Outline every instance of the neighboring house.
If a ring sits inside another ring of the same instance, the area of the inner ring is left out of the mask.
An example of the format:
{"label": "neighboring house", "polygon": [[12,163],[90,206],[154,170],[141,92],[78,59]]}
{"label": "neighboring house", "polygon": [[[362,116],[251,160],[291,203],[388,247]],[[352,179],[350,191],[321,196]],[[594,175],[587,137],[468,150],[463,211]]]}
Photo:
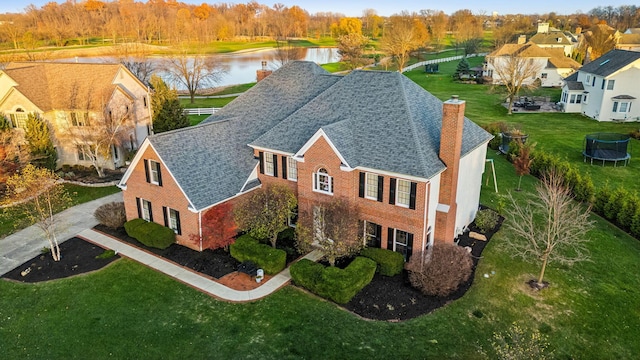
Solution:
{"label": "neighboring house", "polygon": [[103,161],[105,168],[113,169],[124,165],[126,151],[137,149],[149,132],[151,121],[150,101],[148,88],[121,64],[64,63],[50,62],[46,63],[28,62],[24,63],[10,63],[4,70],[0,71],[0,111],[8,117],[15,128],[24,128],[28,113],[37,113],[51,125],[54,145],[58,156],[58,167],[65,165],[77,165],[90,166],[85,150],[93,145],[79,138],[81,133],[90,133],[97,120],[109,114],[126,114],[131,125],[122,144],[111,149],[111,158]]}
{"label": "neighboring house", "polygon": [[543,48],[562,48],[565,56],[571,56],[578,43],[578,37],[570,32],[561,30],[551,27],[549,23],[538,23],[537,33],[528,40]]}
{"label": "neighboring house", "polygon": [[495,84],[500,84],[502,81],[495,70],[497,67],[504,66],[511,56],[516,56],[532,60],[535,65],[539,69],[536,75],[524,81],[523,84],[528,85],[539,79],[541,87],[547,87],[562,86],[563,79],[568,76],[580,67],[580,64],[564,55],[564,50],[560,48],[550,48],[544,49],[530,41],[523,44],[506,44],[487,55],[483,70],[483,76],[490,79]]}
{"label": "neighboring house", "polygon": [[621,50],[611,50],[595,60],[583,66],[575,73],[565,79],[565,83],[562,89],[561,101],[565,112],[578,112],[599,121],[640,121],[640,104],[637,104],[637,99],[640,95],[638,84],[640,80],[640,52]]}
{"label": "neighboring house", "polygon": [[363,223],[362,232],[370,246],[390,249],[403,253],[406,258],[434,241],[450,242],[472,222],[477,212],[487,144],[492,136],[464,116],[465,101],[453,99],[444,103],[398,72],[355,71],[346,76],[331,74],[311,62],[290,62],[199,125],[150,136],[144,142],[119,185],[123,190],[127,219],[141,218],[173,228],[177,235],[177,242],[197,250],[206,248],[200,233],[202,214],[220,204],[230,202],[265,184],[283,184],[291,188],[298,199],[299,211],[312,213],[315,206],[335,198],[343,198],[359,207]]}
{"label": "neighboring house", "polygon": [[634,51],[640,51],[640,33],[636,32],[632,32],[628,33],[626,32],[622,34],[617,34],[615,49]]}

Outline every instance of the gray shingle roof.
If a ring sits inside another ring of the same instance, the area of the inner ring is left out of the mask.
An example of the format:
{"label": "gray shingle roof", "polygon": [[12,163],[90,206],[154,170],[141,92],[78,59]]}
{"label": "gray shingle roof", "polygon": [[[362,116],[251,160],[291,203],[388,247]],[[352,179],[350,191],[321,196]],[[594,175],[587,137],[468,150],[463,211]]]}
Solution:
{"label": "gray shingle roof", "polygon": [[[276,126],[255,140],[250,145],[288,153],[296,153],[321,127],[350,166],[377,169],[426,178],[430,178],[445,168],[438,156],[442,110],[442,102],[409,79],[397,72],[354,71]],[[466,118],[462,154],[466,154],[489,139],[490,135]]]}
{"label": "gray shingle roof", "polygon": [[605,77],[608,76],[622,68],[640,59],[640,52],[615,49],[608,52],[580,68],[579,71],[593,74]]}
{"label": "gray shingle roof", "polygon": [[578,81],[569,81],[565,79],[568,90],[576,90],[574,91],[584,90],[584,86],[582,82]]}
{"label": "gray shingle roof", "polygon": [[[442,102],[400,73],[390,72],[356,71],[346,76],[332,75],[311,62],[291,62],[266,78],[198,126],[150,136],[149,141],[182,188],[189,199],[198,210],[224,200],[239,193],[257,163],[252,150],[247,144],[280,152],[296,153],[321,127],[351,167],[360,166],[428,178],[443,170],[444,166],[438,157],[442,108]],[[465,118],[462,154],[467,153],[489,140],[492,136]]]}
{"label": "gray shingle roof", "polygon": [[149,141],[182,188],[188,198],[198,210],[216,203],[239,193],[257,162],[253,156],[253,150],[247,146],[248,143],[272,127],[339,79],[313,63],[301,62],[292,62],[262,81],[199,125],[150,136]]}

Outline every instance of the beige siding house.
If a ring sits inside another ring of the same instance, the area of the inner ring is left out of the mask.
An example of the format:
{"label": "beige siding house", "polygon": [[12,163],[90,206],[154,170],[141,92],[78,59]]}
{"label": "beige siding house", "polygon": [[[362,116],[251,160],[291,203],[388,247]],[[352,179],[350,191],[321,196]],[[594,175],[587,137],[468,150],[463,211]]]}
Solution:
{"label": "beige siding house", "polygon": [[4,70],[0,71],[0,110],[11,122],[16,131],[22,131],[29,113],[37,113],[50,124],[58,157],[57,166],[68,165],[90,165],[84,150],[91,149],[91,133],[108,119],[114,122],[118,119],[125,119],[123,129],[117,141],[118,145],[111,147],[109,156],[103,156],[101,160],[104,168],[113,169],[124,165],[127,152],[137,149],[149,132],[151,121],[149,89],[129,71],[124,66],[117,64],[53,63],[24,62],[26,63],[10,63]]}

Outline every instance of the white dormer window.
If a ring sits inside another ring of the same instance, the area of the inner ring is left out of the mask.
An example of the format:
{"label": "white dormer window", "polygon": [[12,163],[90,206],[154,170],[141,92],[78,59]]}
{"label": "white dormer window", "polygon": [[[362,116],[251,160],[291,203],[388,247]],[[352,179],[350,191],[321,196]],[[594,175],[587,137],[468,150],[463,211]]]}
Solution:
{"label": "white dormer window", "polygon": [[329,176],[327,170],[321,167],[317,172],[313,174],[314,180],[314,191],[332,195],[333,193],[333,177]]}

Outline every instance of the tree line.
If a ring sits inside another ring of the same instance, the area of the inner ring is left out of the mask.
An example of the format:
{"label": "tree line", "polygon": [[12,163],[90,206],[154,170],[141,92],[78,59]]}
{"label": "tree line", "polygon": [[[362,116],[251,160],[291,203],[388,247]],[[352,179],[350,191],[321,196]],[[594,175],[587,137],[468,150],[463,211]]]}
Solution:
{"label": "tree line", "polygon": [[[390,17],[380,17],[374,9],[365,9],[361,17],[351,18],[339,13],[329,12],[310,13],[299,6],[288,7],[281,4],[269,6],[254,1],[236,4],[226,3],[193,5],[171,0],[151,0],[144,2],[129,0],[106,1],[94,0],[85,1],[49,2],[41,7],[30,5],[26,7],[23,13],[5,14],[0,15],[0,40],[7,48],[28,49],[43,45],[62,46],[73,44],[86,44],[97,39],[107,43],[138,42],[169,45],[188,42],[199,43],[234,40],[264,40],[269,39],[338,37],[355,31],[354,25],[359,26],[358,32],[372,39],[380,38],[391,24]],[[493,30],[501,41],[505,41],[516,32],[523,33],[535,31],[535,24],[540,21],[550,22],[552,26],[568,31],[577,27],[585,29],[594,24],[604,22],[621,31],[640,25],[640,9],[635,4],[616,7],[608,6],[594,8],[588,12],[569,15],[559,15],[553,12],[542,14],[489,15],[484,13],[475,13],[467,9],[459,10],[449,15],[439,10],[427,9],[411,13],[405,12],[394,15],[409,17],[428,34],[432,45],[439,46],[448,34],[454,34],[458,37],[466,38],[485,29]],[[353,19],[359,20],[360,24],[354,24]]]}

